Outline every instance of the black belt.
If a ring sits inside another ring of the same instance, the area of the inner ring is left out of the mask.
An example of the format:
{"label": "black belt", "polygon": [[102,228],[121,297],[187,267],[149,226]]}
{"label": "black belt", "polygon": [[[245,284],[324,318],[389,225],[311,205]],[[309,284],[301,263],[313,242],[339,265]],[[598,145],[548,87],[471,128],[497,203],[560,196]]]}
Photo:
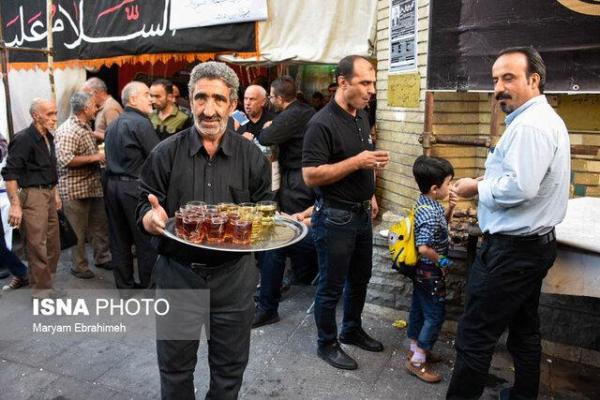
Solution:
{"label": "black belt", "polygon": [[32,185],[24,187],[22,188],[27,189],[38,189],[51,190],[53,189],[55,185],[53,184],[49,184],[45,185]]}
{"label": "black belt", "polygon": [[136,178],[125,175],[109,175],[109,179],[112,179],[122,181],[139,181],[139,178]]}
{"label": "black belt", "polygon": [[340,209],[353,212],[366,211],[371,211],[371,200],[366,200],[362,202],[342,202],[334,200],[324,199],[321,202],[324,207],[328,207],[333,208]]}
{"label": "black belt", "polygon": [[494,241],[501,241],[509,243],[517,244],[540,245],[544,245],[550,243],[556,239],[555,231],[553,228],[551,231],[543,235],[534,235],[522,236],[516,235],[494,234],[484,233],[483,236],[485,240]]}

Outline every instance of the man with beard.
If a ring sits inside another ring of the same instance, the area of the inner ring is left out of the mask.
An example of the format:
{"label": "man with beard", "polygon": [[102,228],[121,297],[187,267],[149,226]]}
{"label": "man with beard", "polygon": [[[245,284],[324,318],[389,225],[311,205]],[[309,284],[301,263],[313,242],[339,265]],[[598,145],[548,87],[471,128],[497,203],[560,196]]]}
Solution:
{"label": "man with beard", "polygon": [[160,79],[153,82],[150,88],[150,93],[152,100],[152,105],[154,109],[150,117],[152,123],[160,139],[163,140],[171,135],[184,129],[188,128],[192,125],[192,121],[185,112],[181,111],[175,102],[174,93],[174,88],[173,83],[165,79]]}
{"label": "man with beard", "polygon": [[113,121],[123,112],[123,109],[119,103],[109,94],[105,82],[96,77],[92,77],[85,82],[82,88],[83,91],[92,95],[99,111],[95,117],[94,128],[94,135],[97,140],[103,141],[104,139],[105,132],[108,126]]}
{"label": "man with beard", "polygon": [[273,119],[274,114],[267,110],[266,111],[267,98],[266,91],[262,86],[256,85],[249,85],[245,92],[243,101],[244,110],[249,120],[249,122],[238,129],[236,131],[248,139],[252,140],[259,137],[261,130],[265,124]]}
{"label": "man with beard", "polygon": [[512,388],[502,389],[500,399],[534,399],[538,397],[541,351],[538,308],[542,282],[557,255],[554,227],[563,220],[566,213],[570,182],[570,142],[565,124],[548,103],[543,93],[546,76],[546,67],[538,52],[532,47],[507,48],[500,52],[492,68],[494,94],[506,116],[506,130],[497,144],[488,154],[484,176],[476,179],[462,178],[455,183],[454,192],[461,197],[479,195],[478,220],[485,239],[469,272],[464,313],[459,322],[456,341],[457,356],[447,395],[447,399],[478,399],[482,393],[496,344],[501,334],[508,328],[507,347],[514,361],[515,380]]}
{"label": "man with beard", "polygon": [[[152,269],[156,258],[156,252],[150,244],[150,237],[137,229],[135,214],[138,195],[139,177],[142,165],[154,147],[160,142],[149,119],[152,107],[149,89],[144,83],[134,81],[127,84],[122,91],[122,100],[126,110],[107,128],[105,142],[107,180],[106,184],[105,203],[109,221],[109,232],[113,271],[117,289],[145,288],[149,286]],[[139,284],[134,279],[132,244],[136,246],[136,252]]]}
{"label": "man with beard", "polygon": [[[220,62],[208,62],[197,65],[191,72],[189,86],[190,100],[194,117],[194,126],[163,141],[152,153],[144,165],[141,176],[141,194],[137,212],[138,224],[144,231],[157,236],[162,234],[168,217],[192,200],[200,200],[210,204],[225,202],[237,203],[270,200],[271,176],[268,160],[254,144],[227,128],[228,117],[236,106],[239,81],[232,69]],[[208,340],[208,363],[210,367],[210,386],[206,398],[224,400],[237,398],[249,354],[250,329],[254,313],[253,293],[256,287],[258,273],[250,253],[211,251],[185,245],[161,236],[157,237],[159,256],[155,269],[155,280],[158,289],[183,289],[208,290],[210,297],[210,336]],[[185,340],[157,340],[157,350],[163,399],[183,400],[194,399],[194,373],[199,343],[198,336]]]}
{"label": "man with beard", "polygon": [[314,313],[318,332],[318,355],[332,366],[343,369],[356,369],[359,365],[339,346],[336,319],[336,306],[343,292],[344,298],[344,317],[339,339],[342,343],[354,345],[368,351],[383,351],[383,344],[371,337],[363,330],[361,318],[372,268],[372,219],[377,213],[377,203],[374,195],[375,189],[374,170],[385,167],[389,161],[389,154],[385,151],[374,151],[369,131],[368,116],[364,110],[375,91],[375,70],[368,60],[358,56],[347,56],[340,61],[336,69],[336,78],[339,86],[332,100],[312,118],[308,125],[303,144],[303,177],[307,185],[316,188],[318,198],[315,204],[312,220],[319,263],[319,281],[315,299]]}
{"label": "man with beard", "polygon": [[[284,76],[274,80],[271,86],[269,99],[275,108],[280,112],[271,122],[267,122],[258,139],[260,144],[264,146],[278,145],[279,149],[278,159],[281,170],[281,183],[277,196],[278,201],[281,211],[291,215],[303,212],[314,204],[315,196],[313,191],[305,185],[302,176],[302,148],[305,130],[308,122],[315,113],[312,107],[296,99],[296,86],[294,80],[291,76]],[[296,245],[263,253],[260,258],[261,272],[261,285],[258,305],[253,328],[279,321],[278,306],[281,295],[281,286],[284,273],[286,256],[292,256],[294,271],[308,270],[316,259],[316,255],[312,238],[312,231],[305,239]]]}

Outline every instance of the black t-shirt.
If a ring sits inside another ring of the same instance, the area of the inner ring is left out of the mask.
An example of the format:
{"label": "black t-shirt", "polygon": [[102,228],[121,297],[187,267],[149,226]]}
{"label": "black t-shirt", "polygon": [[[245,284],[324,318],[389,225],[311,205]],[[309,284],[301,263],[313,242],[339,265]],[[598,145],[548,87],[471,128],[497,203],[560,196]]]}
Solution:
{"label": "black t-shirt", "polygon": [[273,120],[276,114],[270,112],[266,110],[263,110],[261,117],[256,123],[251,120],[245,125],[240,127],[237,132],[241,134],[248,132],[252,133],[258,140],[259,136],[264,124],[269,121]]}
{"label": "black t-shirt", "polygon": [[[310,120],[304,137],[302,167],[314,167],[325,164],[334,164],[356,155],[365,150],[374,150],[370,134],[368,115],[364,110],[358,110],[356,117],[343,110],[333,99]],[[362,169],[348,175],[340,180],[329,185],[321,186],[316,189],[318,197],[329,200],[341,202],[360,202],[371,199],[375,190],[374,171],[366,169]]]}

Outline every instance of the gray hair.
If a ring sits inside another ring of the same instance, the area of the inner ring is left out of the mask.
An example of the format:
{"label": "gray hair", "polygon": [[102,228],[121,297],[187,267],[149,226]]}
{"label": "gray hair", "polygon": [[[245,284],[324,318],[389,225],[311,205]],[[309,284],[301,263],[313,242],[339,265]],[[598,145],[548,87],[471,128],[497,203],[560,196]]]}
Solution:
{"label": "gray hair", "polygon": [[47,99],[39,98],[34,98],[31,103],[29,110],[30,115],[33,117],[33,114],[38,111],[40,107],[43,103],[47,103],[48,101]]}
{"label": "gray hair", "polygon": [[230,90],[230,101],[237,101],[238,97],[239,80],[235,72],[229,67],[225,63],[211,61],[196,65],[191,72],[188,86],[189,94],[191,97],[197,81],[204,79],[215,80],[217,79],[223,81]]}
{"label": "gray hair", "polygon": [[107,92],[108,90],[107,86],[104,81],[96,77],[92,77],[85,82],[83,86],[84,88],[88,88],[98,92]]}
{"label": "gray hair", "polygon": [[145,86],[145,84],[141,82],[137,81],[132,81],[125,85],[125,86],[122,90],[121,95],[121,99],[124,106],[125,106],[129,105],[129,101],[131,97],[137,94],[139,90],[141,85]]}
{"label": "gray hair", "polygon": [[74,93],[70,99],[71,114],[77,115],[83,112],[92,96],[91,94],[81,91]]}

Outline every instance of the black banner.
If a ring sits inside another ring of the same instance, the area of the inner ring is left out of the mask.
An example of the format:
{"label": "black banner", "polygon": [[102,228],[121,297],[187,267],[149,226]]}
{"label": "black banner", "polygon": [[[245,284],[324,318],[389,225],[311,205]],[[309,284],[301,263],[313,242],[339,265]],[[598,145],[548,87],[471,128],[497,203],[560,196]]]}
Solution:
{"label": "black banner", "polygon": [[583,92],[600,91],[600,1],[594,0],[430,0],[428,73],[428,90],[456,90],[460,91],[475,90],[492,91],[491,69],[498,51],[506,47],[519,46],[533,46],[540,52],[547,66],[547,82],[545,90],[558,92],[575,91]]}
{"label": "black banner", "polygon": [[[53,18],[53,37],[56,63],[72,60],[94,60],[129,55],[187,53],[246,52],[256,52],[255,23],[249,22],[179,30],[169,30],[169,12],[171,0],[56,0],[52,10]],[[1,0],[2,14],[2,27],[5,41],[9,47],[45,48],[47,45],[46,0]],[[31,63],[46,61],[44,54],[10,51],[10,61]]]}

